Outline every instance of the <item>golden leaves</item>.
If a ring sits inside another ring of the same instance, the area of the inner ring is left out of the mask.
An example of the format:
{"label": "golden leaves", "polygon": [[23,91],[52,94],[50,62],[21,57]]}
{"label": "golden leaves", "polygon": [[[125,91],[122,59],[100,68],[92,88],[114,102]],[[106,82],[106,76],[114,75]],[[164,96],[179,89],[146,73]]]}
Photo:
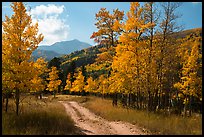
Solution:
{"label": "golden leaves", "polygon": [[113,10],[113,14],[110,14],[108,10],[105,8],[101,8],[97,14],[95,15],[97,22],[95,24],[98,30],[97,32],[93,32],[93,33],[90,38],[93,39],[94,39],[95,42],[101,44],[110,45],[114,46],[115,43],[117,43],[117,41],[116,39],[119,34],[121,31],[119,24],[119,22],[123,20],[124,12],[117,10],[119,9]]}
{"label": "golden leaves", "polygon": [[46,79],[49,80],[48,87],[47,85],[47,90],[52,91],[56,91],[57,90],[59,85],[60,85],[62,81],[60,80],[58,80],[58,71],[56,67],[52,67],[51,70],[50,74],[49,72],[49,77]]}
{"label": "golden leaves", "polygon": [[95,80],[94,81],[92,77],[89,77],[87,80],[87,85],[85,87],[85,91],[87,92],[91,92],[95,93],[97,89],[97,84]]}
{"label": "golden leaves", "polygon": [[[34,85],[38,85],[40,87],[41,80],[39,77],[43,72],[44,71],[39,72],[44,66],[45,68],[45,65],[40,68],[30,60],[31,55],[33,51],[42,40],[43,39],[42,35],[37,35],[38,31],[38,25],[36,24],[32,26],[32,24],[31,26],[32,21],[31,17],[26,13],[26,9],[23,3],[21,2],[12,2],[11,6],[14,12],[10,19],[7,15],[5,18],[5,21],[2,22],[2,29],[3,27],[2,36],[2,48],[3,58],[2,56],[3,74],[1,75],[7,75],[10,82],[4,83],[6,84],[8,88],[13,89],[14,87],[19,90],[24,91],[34,90]],[[35,71],[38,69],[39,71]]]}
{"label": "golden leaves", "polygon": [[85,85],[84,80],[84,76],[82,75],[82,71],[79,71],[78,75],[75,73],[76,80],[73,82],[72,86],[71,91],[78,92],[82,92],[84,89]]}
{"label": "golden leaves", "polygon": [[[187,99],[189,98],[186,96],[193,96],[197,97],[201,96],[201,86],[198,86],[201,84],[201,80],[199,75],[197,73],[199,72],[199,68],[202,67],[198,64],[200,64],[199,60],[200,58],[199,54],[202,54],[200,53],[199,52],[199,43],[196,39],[194,40],[182,41],[185,42],[181,44],[180,49],[177,50],[183,52],[183,54],[180,54],[181,59],[182,57],[181,64],[183,65],[182,70],[182,75],[179,82],[175,84],[174,85],[175,88],[179,89],[179,90],[183,95],[184,93],[184,104],[188,103]],[[188,45],[190,45],[192,46],[191,51],[189,49]]]}

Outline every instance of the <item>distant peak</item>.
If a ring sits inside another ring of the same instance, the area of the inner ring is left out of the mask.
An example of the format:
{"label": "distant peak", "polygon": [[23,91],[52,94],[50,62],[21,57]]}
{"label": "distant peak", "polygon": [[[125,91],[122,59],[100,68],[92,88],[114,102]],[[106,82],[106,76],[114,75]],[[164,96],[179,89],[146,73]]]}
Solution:
{"label": "distant peak", "polygon": [[78,39],[74,39],[71,41],[80,41]]}

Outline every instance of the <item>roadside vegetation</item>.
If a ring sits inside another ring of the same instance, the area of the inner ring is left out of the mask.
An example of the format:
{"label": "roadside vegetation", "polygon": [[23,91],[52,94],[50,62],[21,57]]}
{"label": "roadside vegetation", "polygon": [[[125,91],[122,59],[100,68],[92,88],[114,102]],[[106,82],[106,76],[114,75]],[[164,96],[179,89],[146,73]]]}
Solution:
{"label": "roadside vegetation", "polygon": [[170,115],[162,113],[158,113],[150,112],[143,110],[137,110],[130,108],[126,108],[122,107],[122,103],[119,103],[117,107],[112,106],[112,100],[109,98],[103,98],[92,96],[83,96],[63,95],[58,95],[56,99],[54,100],[72,101],[76,101],[96,114],[110,121],[125,121],[134,124],[138,125],[143,131],[149,133],[147,134],[168,135],[201,135],[202,133],[202,115],[197,113],[193,113],[191,117],[187,117],[178,115]]}
{"label": "roadside vegetation", "polygon": [[120,104],[118,107],[114,107],[110,104],[112,104],[111,99],[105,99],[94,97],[88,97],[87,102],[83,105],[86,107],[96,114],[100,115],[101,116],[108,120],[113,121],[119,121],[117,120],[129,122],[133,124],[136,124],[143,129],[143,131],[147,132],[151,134],[170,135],[201,135],[202,133],[202,114],[194,114],[190,117],[186,117],[177,115],[165,115],[161,113],[156,113],[150,112],[143,110],[138,110],[126,108],[123,108]]}
{"label": "roadside vegetation", "polygon": [[67,114],[64,107],[58,102],[52,99],[54,97],[53,96],[49,98],[38,99],[33,96],[27,96],[21,103],[20,110],[20,114],[18,117],[15,113],[15,106],[13,98],[9,100],[9,108],[7,114],[4,110],[2,113],[2,134],[5,135],[57,135],[78,135],[82,134],[77,127],[74,126],[74,122],[72,120]]}

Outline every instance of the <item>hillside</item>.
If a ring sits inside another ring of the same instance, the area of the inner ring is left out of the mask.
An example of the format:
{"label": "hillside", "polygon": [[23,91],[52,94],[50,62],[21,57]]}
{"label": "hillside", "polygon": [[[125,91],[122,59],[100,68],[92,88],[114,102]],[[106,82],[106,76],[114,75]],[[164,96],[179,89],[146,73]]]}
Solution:
{"label": "hillside", "polygon": [[178,32],[174,34],[173,35],[177,38],[183,38],[187,36],[188,35],[198,33],[202,36],[202,28],[195,28],[193,29],[186,30],[179,32]]}
{"label": "hillside", "polygon": [[[90,47],[82,50],[73,52],[70,54],[65,55],[60,57],[61,62],[61,67],[65,72],[66,70],[66,69],[69,65],[71,61],[75,61],[76,65],[76,67],[84,66],[88,64],[91,64],[95,62],[95,58],[97,57],[97,54],[101,53],[99,49],[105,46],[99,45],[96,46]],[[202,35],[202,28],[196,28],[194,29],[186,30],[173,34],[177,39],[186,37],[188,35],[199,33],[197,34]]]}
{"label": "hillside", "polygon": [[49,61],[55,57],[58,57],[62,55],[53,51],[46,50],[42,50],[36,49],[32,54],[34,60],[36,60],[41,57],[45,58],[47,62],[48,61]]}
{"label": "hillside", "polygon": [[76,62],[76,66],[79,67],[83,65],[86,65],[94,62],[95,57],[96,59],[97,54],[101,53],[100,52],[99,49],[103,47],[102,45],[96,45],[98,46],[94,46],[87,48],[83,49],[79,51],[72,52],[71,54],[65,55],[60,57],[60,59],[62,63],[61,65],[63,66],[72,61],[75,61]]}

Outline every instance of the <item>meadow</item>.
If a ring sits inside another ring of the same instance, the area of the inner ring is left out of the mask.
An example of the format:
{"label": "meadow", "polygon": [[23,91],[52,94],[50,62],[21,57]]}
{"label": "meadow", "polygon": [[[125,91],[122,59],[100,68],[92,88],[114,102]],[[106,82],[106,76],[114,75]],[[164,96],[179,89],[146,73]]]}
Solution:
{"label": "meadow", "polygon": [[2,112],[2,134],[5,135],[74,135],[78,135],[82,134],[78,128],[74,126],[74,123],[71,118],[67,115],[65,110],[63,106],[58,102],[51,97],[46,99],[38,99],[33,96],[29,96],[24,98],[20,105],[20,112],[19,116],[16,116],[15,109],[14,100],[12,99],[9,100],[9,105],[7,114],[3,109]]}
{"label": "meadow", "polygon": [[127,108],[123,108],[120,104],[116,107],[112,107],[112,100],[107,98],[101,98],[93,96],[85,96],[63,95],[57,95],[55,99],[51,95],[42,99],[38,99],[33,96],[29,96],[25,98],[22,102],[20,106],[20,115],[18,116],[15,115],[15,107],[14,102],[11,98],[9,101],[9,108],[7,114],[3,109],[2,116],[2,135],[20,135],[24,134],[29,135],[82,135],[80,129],[74,126],[74,123],[70,117],[66,113],[64,107],[57,101],[76,101],[80,103],[91,111],[100,116],[108,120],[113,121],[125,121],[133,124],[137,124],[143,131],[149,134],[158,135],[202,135],[202,114],[194,114],[190,117],[186,117],[175,115],[165,115],[160,113],[154,113],[142,110],[138,110]]}
{"label": "meadow", "polygon": [[94,97],[89,97],[89,98],[85,100],[89,100],[83,105],[88,108],[95,113],[103,117],[108,120],[113,121],[111,120],[117,121],[119,120],[128,122],[139,125],[144,130],[149,133],[159,135],[157,134],[164,135],[201,135],[202,133],[202,115],[200,114],[194,114],[190,117],[186,117],[170,114],[172,115],[167,115],[155,113],[150,112],[142,110],[138,110],[123,108],[122,106],[114,107],[111,105],[113,100]]}

